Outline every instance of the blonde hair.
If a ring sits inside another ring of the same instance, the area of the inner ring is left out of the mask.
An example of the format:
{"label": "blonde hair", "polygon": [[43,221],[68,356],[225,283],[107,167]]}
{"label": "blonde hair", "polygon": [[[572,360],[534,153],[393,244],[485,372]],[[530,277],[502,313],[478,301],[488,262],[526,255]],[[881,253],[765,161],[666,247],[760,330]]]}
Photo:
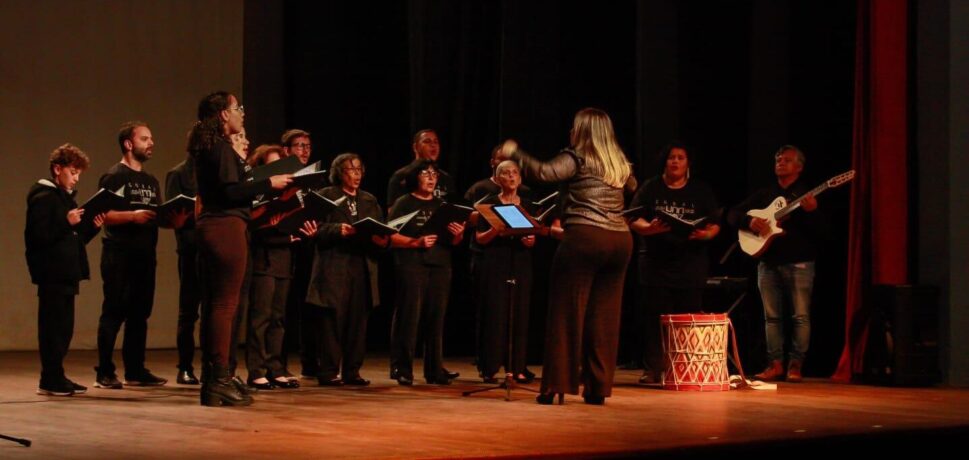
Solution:
{"label": "blonde hair", "polygon": [[603,110],[592,108],[585,108],[576,113],[571,134],[571,143],[578,153],[585,158],[590,169],[601,176],[602,180],[611,186],[618,188],[623,187],[631,172],[630,164],[616,140],[612,122],[608,115]]}

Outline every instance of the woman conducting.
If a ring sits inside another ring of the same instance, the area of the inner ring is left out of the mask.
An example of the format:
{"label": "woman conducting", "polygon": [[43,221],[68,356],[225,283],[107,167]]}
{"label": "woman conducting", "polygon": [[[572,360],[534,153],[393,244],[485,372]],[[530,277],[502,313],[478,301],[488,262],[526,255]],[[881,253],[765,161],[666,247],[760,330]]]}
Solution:
{"label": "woman conducting", "polygon": [[564,199],[562,217],[564,236],[553,258],[550,276],[549,307],[546,328],[545,353],[541,391],[536,400],[541,404],[551,404],[557,394],[561,405],[564,393],[577,394],[581,383],[585,402],[589,404],[601,404],[610,396],[616,362],[623,283],[632,248],[629,229],[621,213],[624,207],[624,190],[631,192],[636,188],[630,165],[616,140],[611,120],[604,111],[586,107],[575,115],[570,137],[571,146],[547,162],[542,162],[519,150],[515,140],[504,141],[500,157],[520,162],[526,177],[543,182],[562,183]]}

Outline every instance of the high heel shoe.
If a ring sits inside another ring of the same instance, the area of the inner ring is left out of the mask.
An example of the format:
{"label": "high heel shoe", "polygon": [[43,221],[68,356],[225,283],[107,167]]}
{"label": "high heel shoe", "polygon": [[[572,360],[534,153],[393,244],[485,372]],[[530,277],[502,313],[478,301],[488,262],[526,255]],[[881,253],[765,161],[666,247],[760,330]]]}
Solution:
{"label": "high heel shoe", "polygon": [[603,396],[585,395],[583,397],[585,404],[596,405],[604,405],[605,397]]}
{"label": "high heel shoe", "polygon": [[536,400],[538,404],[547,405],[551,405],[554,401],[557,394],[558,397],[558,404],[563,406],[564,402],[564,393],[542,393],[536,396]]}

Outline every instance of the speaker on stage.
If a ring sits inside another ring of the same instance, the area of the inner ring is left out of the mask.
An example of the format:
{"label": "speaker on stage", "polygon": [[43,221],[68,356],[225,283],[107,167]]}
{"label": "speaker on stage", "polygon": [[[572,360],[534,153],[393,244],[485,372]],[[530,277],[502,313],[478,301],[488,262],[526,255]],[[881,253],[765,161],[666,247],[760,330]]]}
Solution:
{"label": "speaker on stage", "polygon": [[939,366],[939,289],[933,286],[899,285],[875,285],[872,289],[871,303],[872,311],[865,357],[865,371],[864,380],[868,383],[905,386],[927,386],[941,382]]}

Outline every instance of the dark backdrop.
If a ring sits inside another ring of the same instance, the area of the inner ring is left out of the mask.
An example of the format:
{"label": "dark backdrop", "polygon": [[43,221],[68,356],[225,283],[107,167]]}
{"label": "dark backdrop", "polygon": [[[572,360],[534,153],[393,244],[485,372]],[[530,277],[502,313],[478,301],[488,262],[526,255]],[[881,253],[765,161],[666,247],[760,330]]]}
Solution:
{"label": "dark backdrop", "polygon": [[[686,141],[695,160],[693,174],[710,182],[724,205],[730,206],[773,179],[772,156],[779,145],[793,142],[809,156],[805,176],[816,183],[850,168],[851,125],[855,3],[839,1],[617,1],[572,5],[554,1],[484,1],[413,0],[402,2],[288,2],[246,10],[246,80],[247,114],[257,109],[251,101],[260,100],[265,113],[283,113],[286,127],[299,127],[313,132],[314,157],[328,163],[338,152],[353,151],[362,155],[368,165],[364,188],[383,198],[389,173],[411,160],[410,137],[418,128],[436,128],[442,143],[442,166],[454,175],[461,190],[487,175],[489,150],[502,139],[512,137],[540,157],[548,157],[565,145],[573,114],[582,107],[595,106],[610,112],[620,141],[641,179],[656,173],[655,154],[670,138]],[[808,374],[825,375],[833,371],[843,342],[844,282],[847,193],[834,190],[819,202],[832,221],[833,233],[819,259],[813,310],[813,350],[806,366]],[[458,254],[455,263],[455,286],[447,325],[446,352],[453,355],[471,355],[474,320],[466,280],[466,254]],[[749,371],[763,364],[760,301],[753,285],[747,300],[735,313]],[[533,312],[533,361],[540,362],[544,319],[544,274],[539,268]],[[391,304],[376,311],[370,326],[371,350],[386,348]],[[250,137],[257,142],[278,140],[279,121],[249,116]],[[754,261],[736,252],[713,275],[753,276]],[[727,227],[714,244],[710,256],[718,260],[736,237]],[[634,356],[632,321],[624,318],[623,356]],[[721,306],[736,296],[712,292],[709,298]],[[539,247],[539,260],[550,259],[552,246]],[[392,279],[386,271],[383,282],[391,300]]]}

